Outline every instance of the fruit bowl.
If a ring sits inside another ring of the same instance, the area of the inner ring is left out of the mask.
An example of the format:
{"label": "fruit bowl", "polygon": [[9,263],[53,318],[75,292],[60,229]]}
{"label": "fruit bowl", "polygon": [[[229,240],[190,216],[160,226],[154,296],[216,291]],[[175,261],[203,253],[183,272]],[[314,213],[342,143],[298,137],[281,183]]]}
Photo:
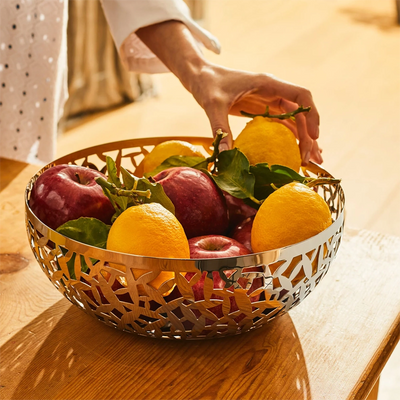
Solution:
{"label": "fruit bowl", "polygon": [[[25,194],[26,224],[29,243],[34,255],[43,271],[56,288],[72,303],[93,317],[112,327],[128,332],[155,338],[184,339],[200,339],[221,337],[243,333],[260,327],[269,321],[285,313],[302,302],[320,282],[327,272],[339,249],[344,226],[344,193],[340,184],[319,186],[318,189],[330,208],[333,223],[326,230],[307,240],[284,248],[237,257],[193,260],[146,257],[109,251],[81,243],[64,236],[42,223],[33,213],[28,204],[32,186],[41,173],[53,166],[68,163],[86,166],[105,171],[107,154],[115,159],[118,167],[123,166],[140,177],[142,172],[141,160],[156,145],[165,140],[179,139],[191,142],[206,154],[210,153],[213,138],[191,137],[161,137],[159,138],[135,139],[109,143],[81,150],[58,159],[42,168],[28,183]],[[333,177],[318,165],[311,163],[303,171],[306,175],[322,177]],[[160,286],[153,284],[161,271],[174,271],[175,277]],[[67,263],[73,264],[74,275],[70,273]]]}

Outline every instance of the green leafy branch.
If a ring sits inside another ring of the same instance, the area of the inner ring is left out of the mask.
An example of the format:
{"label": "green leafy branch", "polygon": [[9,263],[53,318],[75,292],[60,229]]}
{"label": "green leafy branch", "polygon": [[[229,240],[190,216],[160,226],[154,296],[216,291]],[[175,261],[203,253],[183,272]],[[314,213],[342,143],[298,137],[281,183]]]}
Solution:
{"label": "green leafy branch", "polygon": [[122,166],[120,168],[122,180],[119,177],[115,162],[111,157],[107,156],[106,161],[108,176],[107,180],[101,177],[96,178],[96,182],[102,187],[104,193],[110,200],[116,211],[111,221],[113,221],[124,211],[129,207],[147,203],[157,202],[175,215],[175,207],[164,191],[162,187],[159,183],[153,182],[146,178],[138,178],[132,174]]}
{"label": "green leafy branch", "polygon": [[[237,198],[243,199],[247,204],[257,209],[266,198],[278,188],[295,181],[302,183],[310,187],[322,184],[337,184],[341,180],[330,178],[319,178],[305,177],[288,167],[280,165],[270,165],[266,163],[260,163],[252,166],[245,155],[236,148],[219,153],[219,145],[221,141],[227,134],[219,130],[213,142],[213,152],[210,157],[206,158],[179,156],[172,156],[167,159],[155,170],[148,174],[149,177],[167,168],[183,166],[190,167],[201,170],[209,175],[220,189],[228,193]],[[208,172],[207,168],[210,163],[214,164],[212,171]],[[310,108],[305,109],[299,108],[298,112],[306,111]],[[290,114],[295,115],[295,111]]]}

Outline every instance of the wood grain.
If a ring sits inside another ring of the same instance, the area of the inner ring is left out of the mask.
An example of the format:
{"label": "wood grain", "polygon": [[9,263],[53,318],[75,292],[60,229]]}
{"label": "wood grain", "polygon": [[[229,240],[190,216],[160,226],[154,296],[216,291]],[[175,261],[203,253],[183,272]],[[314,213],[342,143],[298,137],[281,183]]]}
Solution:
{"label": "wood grain", "polygon": [[27,243],[27,236],[25,227],[24,190],[30,178],[39,170],[38,166],[26,164],[0,158],[1,173],[0,212],[0,282],[1,304],[0,345],[9,339],[16,332],[31,321],[46,308],[62,297],[57,291],[48,291],[46,287],[48,282],[38,265]]}

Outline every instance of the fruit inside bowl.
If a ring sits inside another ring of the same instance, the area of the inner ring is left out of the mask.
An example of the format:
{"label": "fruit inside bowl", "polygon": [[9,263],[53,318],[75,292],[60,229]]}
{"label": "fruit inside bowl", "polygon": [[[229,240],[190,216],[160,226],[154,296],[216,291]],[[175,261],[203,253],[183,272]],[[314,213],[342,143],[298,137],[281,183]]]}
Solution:
{"label": "fruit inside bowl", "polygon": [[[300,302],[319,282],[337,251],[343,224],[342,215],[344,200],[339,182],[314,163],[300,173],[284,165],[271,165],[266,161],[253,164],[238,147],[219,153],[219,142],[225,135],[219,131],[213,143],[211,156],[204,157],[210,145],[204,140],[203,150],[185,154],[162,155],[155,169],[138,178],[134,172],[137,165],[122,166],[122,149],[115,161],[104,153],[105,165],[96,165],[104,174],[86,167],[77,167],[73,155],[43,169],[38,177],[33,178],[27,192],[27,225],[33,250],[44,270],[56,286],[73,302],[94,316],[123,330],[156,337],[173,337],[188,338],[218,336],[237,333],[257,327]],[[99,148],[88,149],[84,165],[89,165],[90,154],[100,154]],[[94,198],[85,201],[92,207],[83,207],[80,202],[90,190]],[[299,249],[296,256],[285,256],[287,250]],[[62,182],[62,178],[68,180],[57,189],[54,182]],[[117,143],[107,147],[109,151],[119,148]],[[310,176],[311,169],[318,174],[314,177]],[[133,140],[132,147],[138,147],[137,141]],[[309,224],[310,219],[321,223]],[[315,191],[320,188],[324,197]],[[148,143],[143,139],[143,149]]]}

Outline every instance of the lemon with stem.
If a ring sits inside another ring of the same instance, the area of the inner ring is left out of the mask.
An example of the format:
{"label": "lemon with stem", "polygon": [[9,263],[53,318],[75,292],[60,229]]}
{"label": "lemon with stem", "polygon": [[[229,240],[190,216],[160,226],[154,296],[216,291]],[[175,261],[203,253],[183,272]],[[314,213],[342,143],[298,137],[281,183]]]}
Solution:
{"label": "lemon with stem", "polygon": [[286,166],[298,172],[301,166],[301,157],[299,147],[296,138],[291,130],[276,120],[291,119],[295,119],[295,115],[301,112],[306,112],[310,110],[310,106],[305,108],[301,106],[296,110],[290,113],[275,115],[270,115],[268,106],[265,114],[250,114],[242,111],[242,115],[252,118],[235,140],[234,146],[244,153],[252,166],[261,163],[267,163],[270,165],[281,165]]}

